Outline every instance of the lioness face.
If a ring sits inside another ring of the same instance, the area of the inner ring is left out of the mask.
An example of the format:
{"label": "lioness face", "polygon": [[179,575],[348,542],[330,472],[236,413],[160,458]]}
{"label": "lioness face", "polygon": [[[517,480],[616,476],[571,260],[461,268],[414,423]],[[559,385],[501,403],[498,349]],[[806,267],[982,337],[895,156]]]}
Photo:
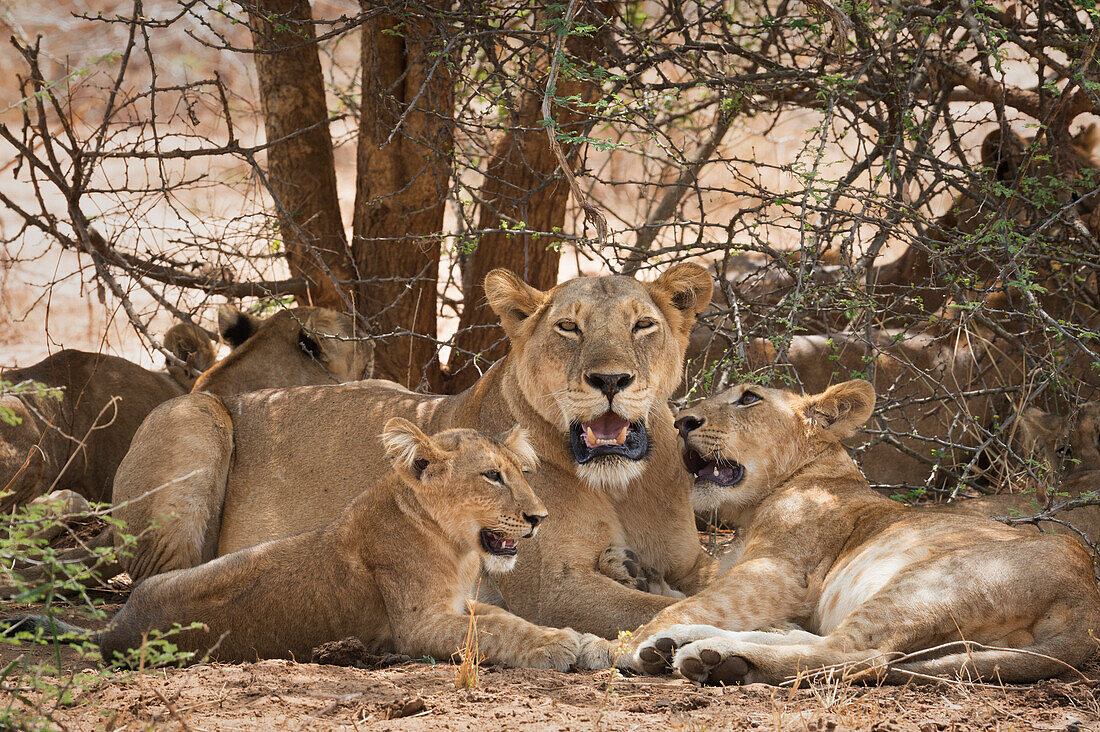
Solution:
{"label": "lioness face", "polygon": [[573,279],[547,292],[532,289],[506,270],[496,270],[486,278],[486,291],[511,340],[511,358],[523,397],[534,412],[561,432],[580,477],[596,488],[619,490],[643,473],[649,449],[649,420],[655,409],[666,409],[666,401],[680,382],[684,350],[694,317],[708,304],[713,286],[708,272],[699,266],[683,264],[673,268],[652,283],[644,283],[622,275]]}
{"label": "lioness face", "polygon": [[1100,470],[1100,402],[1090,402],[1080,407],[1074,418],[1048,413],[1036,408],[1028,408],[1020,417],[1021,441],[1025,450],[1029,452],[1049,470],[1066,475],[1089,470]]}
{"label": "lioness face", "polygon": [[711,511],[724,504],[743,507],[755,505],[796,471],[813,460],[823,446],[849,437],[869,418],[874,406],[874,389],[867,381],[855,380],[833,386],[821,394],[803,397],[789,391],[744,384],[728,389],[681,412],[675,422],[684,442],[684,465],[695,478],[691,498],[694,510],[699,513]]}
{"label": "lioness face", "polygon": [[533,537],[548,513],[529,485],[526,475],[537,465],[537,457],[519,426],[502,435],[490,436],[470,429],[452,429],[428,437],[406,420],[396,418],[387,423],[382,438],[420,505],[442,529],[446,536],[459,547],[480,552],[487,571],[498,573],[509,571],[515,564],[519,539]]}
{"label": "lioness face", "polygon": [[370,378],[373,368],[373,343],[359,339],[353,318],[326,308],[304,307],[280,311],[266,318],[260,318],[224,305],[219,311],[219,330],[222,337],[234,350],[200,376],[192,390],[224,394],[241,393],[263,388],[334,383]]}

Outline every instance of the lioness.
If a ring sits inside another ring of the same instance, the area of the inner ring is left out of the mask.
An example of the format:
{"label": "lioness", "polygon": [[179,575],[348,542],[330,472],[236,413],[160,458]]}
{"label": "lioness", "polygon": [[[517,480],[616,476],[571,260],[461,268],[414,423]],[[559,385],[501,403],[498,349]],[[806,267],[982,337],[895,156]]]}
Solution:
{"label": "lioness", "polygon": [[[1039,484],[1034,492],[1008,493],[961,499],[935,507],[990,517],[1034,516],[1043,512],[1049,499],[1056,505],[1081,499],[1083,495],[1100,493],[1100,402],[1091,402],[1080,407],[1074,420],[1034,408],[1026,409],[1019,420],[1024,449],[1032,453],[1052,486],[1053,496],[1048,495],[1050,488],[1045,484]],[[1082,539],[1094,545],[1100,544],[1100,506],[1090,505],[1058,511],[1051,520],[1040,521],[1037,526],[1023,525],[1034,530],[1064,534]]]}
{"label": "lioness", "polygon": [[369,648],[446,659],[459,650],[470,623],[470,611],[476,615],[479,651],[490,662],[506,665],[568,670],[583,639],[575,630],[538,627],[503,610],[472,601],[482,561],[491,572],[507,572],[515,564],[519,539],[533,536],[547,514],[525,477],[538,460],[519,426],[496,438],[462,428],[427,436],[408,420],[391,418],[381,436],[391,464],[378,482],[359,494],[331,524],[296,536],[267,542],[199,566],[154,577],[139,585],[99,639],[105,657],[140,646],[148,631],[199,622],[206,627],[171,637],[181,649],[205,652],[222,661],[246,661],[274,657],[308,659],[313,648],[327,641],[356,636]]}
{"label": "lioness", "polygon": [[9,383],[35,382],[63,392],[60,399],[34,394],[0,396],[0,403],[19,419],[14,425],[0,419],[0,492],[0,510],[7,511],[53,489],[70,490],[96,502],[110,496],[111,480],[141,420],[158,404],[188,391],[195,380],[189,370],[202,371],[212,365],[216,356],[211,338],[199,327],[182,323],[174,325],[165,335],[165,348],[190,368],[171,365],[166,372],[153,372],[117,356],[65,349],[29,367],[2,371],[0,378]]}
{"label": "lioness", "polygon": [[886,499],[871,489],[840,443],[870,416],[875,398],[871,384],[855,379],[810,397],[751,385],[738,386],[681,413],[677,422],[686,443],[685,463],[696,478],[691,498],[698,509],[720,504],[736,506],[746,538],[735,565],[702,592],[663,611],[633,636],[639,646],[629,663],[648,672],[659,672],[669,662],[686,677],[705,683],[780,682],[801,672],[840,664],[890,682],[964,673],[990,680],[1024,682],[1058,674],[1086,662],[1096,648],[1091,632],[1100,628],[1100,597],[1087,551],[1066,536],[1038,535],[973,516],[919,511]]}
{"label": "lioness", "polygon": [[518,422],[527,430],[542,465],[532,484],[555,518],[511,572],[498,581],[508,608],[532,622],[613,636],[648,620],[672,599],[626,587],[598,570],[600,558],[609,545],[628,547],[674,589],[690,595],[711,578],[713,562],[699,547],[668,399],[679,382],[684,350],[693,320],[709,299],[712,283],[704,267],[680,263],[647,284],[622,276],[578,278],[544,292],[530,287],[510,272],[495,269],[485,280],[486,295],[510,339],[510,352],[468,390],[455,396],[419,395],[387,381],[260,392],[227,398],[195,393],[162,405],[145,421],[119,471],[114,499],[117,504],[153,492],[124,516],[132,533],[142,535],[127,568],[134,580],[184,567],[268,540],[312,530],[332,520],[378,471],[382,461],[378,432],[389,417],[404,416],[430,432],[461,427],[496,433]]}

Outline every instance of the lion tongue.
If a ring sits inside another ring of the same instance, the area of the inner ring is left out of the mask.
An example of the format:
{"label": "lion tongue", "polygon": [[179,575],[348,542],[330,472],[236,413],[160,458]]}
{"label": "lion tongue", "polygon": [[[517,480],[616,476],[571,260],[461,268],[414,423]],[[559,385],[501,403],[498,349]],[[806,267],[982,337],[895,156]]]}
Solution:
{"label": "lion tongue", "polygon": [[716,462],[711,461],[704,468],[697,473],[697,477],[704,478],[712,478],[719,482],[730,482],[734,477],[735,467],[730,465],[720,465]]}
{"label": "lion tongue", "polygon": [[625,419],[612,411],[608,411],[596,419],[581,425],[584,434],[587,447],[592,448],[602,445],[624,445],[630,426],[629,422]]}

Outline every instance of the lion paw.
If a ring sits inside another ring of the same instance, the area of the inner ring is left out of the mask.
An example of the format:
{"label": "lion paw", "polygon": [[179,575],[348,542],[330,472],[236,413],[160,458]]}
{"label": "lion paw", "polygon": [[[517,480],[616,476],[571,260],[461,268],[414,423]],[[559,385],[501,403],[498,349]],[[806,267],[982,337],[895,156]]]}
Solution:
{"label": "lion paw", "polygon": [[676,651],[673,661],[673,667],[683,676],[699,684],[724,686],[751,683],[754,669],[749,660],[738,652],[736,644],[724,638],[714,637],[690,643]]}
{"label": "lion paw", "polygon": [[677,649],[692,642],[722,634],[722,630],[713,626],[678,624],[670,627],[652,636],[640,645],[634,656],[634,666],[644,673],[651,675],[669,674],[673,669],[673,657]]}
{"label": "lion paw", "polygon": [[603,574],[626,586],[645,592],[649,592],[651,579],[659,577],[654,569],[644,566],[635,552],[622,546],[609,546],[601,555],[598,562],[598,570]]}
{"label": "lion paw", "polygon": [[545,641],[531,652],[526,659],[522,659],[518,666],[554,670],[565,672],[570,670],[575,665],[582,646],[582,635],[576,631],[568,628],[547,632]]}

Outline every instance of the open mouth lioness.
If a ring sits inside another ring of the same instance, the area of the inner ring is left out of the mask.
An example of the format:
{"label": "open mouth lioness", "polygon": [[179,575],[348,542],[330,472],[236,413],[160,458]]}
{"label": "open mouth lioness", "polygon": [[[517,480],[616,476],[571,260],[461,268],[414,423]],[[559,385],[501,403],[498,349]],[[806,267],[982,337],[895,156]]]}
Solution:
{"label": "open mouth lioness", "polygon": [[586,422],[574,422],[570,428],[570,441],[576,463],[583,465],[595,458],[608,455],[622,456],[630,460],[639,460],[644,457],[648,449],[648,436],[644,422],[631,422],[614,412],[609,410],[597,418]]}
{"label": "open mouth lioness", "polygon": [[740,483],[745,477],[745,467],[737,462],[719,457],[713,458],[706,458],[688,444],[683,455],[683,460],[685,467],[694,477],[696,481],[708,481],[724,487],[733,487]]}
{"label": "open mouth lioness", "polygon": [[484,527],[480,532],[480,543],[485,552],[492,556],[499,557],[513,557],[517,555],[517,540],[513,538],[506,538],[500,534]]}

